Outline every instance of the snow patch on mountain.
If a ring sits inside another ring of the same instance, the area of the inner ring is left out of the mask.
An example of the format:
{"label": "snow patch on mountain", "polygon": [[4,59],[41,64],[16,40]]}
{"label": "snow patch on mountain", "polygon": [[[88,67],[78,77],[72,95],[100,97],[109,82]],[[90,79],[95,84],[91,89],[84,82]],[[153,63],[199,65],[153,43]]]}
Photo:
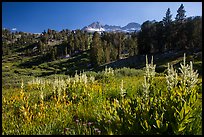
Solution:
{"label": "snow patch on mountain", "polygon": [[96,32],[94,31],[101,32],[105,32],[103,31],[110,32],[132,32],[139,31],[141,28],[140,24],[132,22],[123,27],[119,26],[111,25],[103,25],[99,22],[93,22],[93,23],[81,29],[84,31],[91,32]]}

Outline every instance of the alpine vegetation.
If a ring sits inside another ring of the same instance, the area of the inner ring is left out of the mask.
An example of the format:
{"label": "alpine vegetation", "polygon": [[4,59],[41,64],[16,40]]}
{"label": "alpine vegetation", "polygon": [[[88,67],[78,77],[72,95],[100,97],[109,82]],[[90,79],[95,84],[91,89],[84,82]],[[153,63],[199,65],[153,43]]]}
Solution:
{"label": "alpine vegetation", "polygon": [[[65,28],[61,30],[53,30],[60,27],[48,28],[41,33],[25,32],[20,31],[20,29],[29,29],[29,27],[23,26],[14,31],[9,29],[13,27],[5,24],[9,28],[2,28],[2,135],[45,135],[202,135],[202,16],[193,16],[187,17],[183,4],[181,4],[174,19],[171,13],[171,9],[165,6],[166,12],[162,20],[158,21],[154,20],[147,20],[140,24],[136,23],[132,21],[125,26],[121,26],[102,24],[96,20],[90,25],[72,30]],[[77,10],[82,10],[91,4],[84,6],[80,4],[83,8],[73,8]],[[82,12],[78,12],[88,17],[90,13]],[[33,29],[44,29],[41,27],[33,27],[29,26]],[[14,20],[22,25],[23,20]],[[50,23],[43,17],[47,26]],[[4,8],[6,14],[11,12],[6,12],[9,8]],[[54,25],[59,25],[59,20],[52,20],[58,22]],[[73,25],[78,25],[83,22],[77,22]],[[51,10],[49,3],[46,8]],[[71,7],[78,5],[71,3]],[[115,15],[111,13],[105,12],[109,15]],[[13,3],[7,3],[6,7]],[[62,13],[54,13],[58,16]],[[114,3],[112,6],[118,8]],[[34,10],[40,12],[39,8]],[[26,12],[30,18],[31,14]],[[26,6],[16,6],[17,8]],[[118,10],[110,9],[114,12]],[[146,3],[141,5],[145,7]],[[153,6],[156,4],[149,4]],[[58,10],[61,12],[65,10]],[[130,14],[136,14],[132,12]]]}
{"label": "alpine vegetation", "polygon": [[[7,92],[2,95],[3,106],[2,107],[2,115],[3,119],[2,124],[3,134],[38,134],[93,135],[113,135],[128,134],[145,135],[150,134],[155,135],[159,134],[170,135],[181,135],[202,134],[202,107],[200,90],[198,84],[199,80],[197,71],[193,70],[192,61],[190,65],[186,64],[186,58],[184,53],[184,58],[178,71],[168,64],[166,76],[157,76],[155,70],[157,64],[153,64],[153,56],[149,65],[147,55],[146,57],[146,65],[144,75],[122,76],[115,75],[118,71],[108,68],[100,72],[87,75],[86,73],[77,73],[73,76],[59,77],[55,76],[54,79],[49,79],[37,78],[25,83],[22,81],[19,92]],[[100,77],[97,75],[105,75],[105,77]],[[9,93],[10,98],[7,97]],[[125,70],[130,71],[126,68]]]}
{"label": "alpine vegetation", "polygon": [[151,61],[151,62],[152,63],[148,64],[148,59],[146,54],[146,65],[145,69],[144,84],[143,83],[144,96],[146,96],[148,98],[150,90],[150,86],[152,85],[153,80],[155,76],[156,71],[155,73],[156,64],[155,66],[153,63],[153,55]]}

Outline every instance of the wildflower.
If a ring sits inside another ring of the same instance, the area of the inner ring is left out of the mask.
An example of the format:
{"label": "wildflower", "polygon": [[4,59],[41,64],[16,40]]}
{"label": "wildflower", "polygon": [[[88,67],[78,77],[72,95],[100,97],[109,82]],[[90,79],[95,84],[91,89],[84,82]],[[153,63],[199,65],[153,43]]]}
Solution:
{"label": "wildflower", "polygon": [[145,71],[144,82],[143,86],[144,94],[145,98],[147,99],[149,95],[149,89],[153,81],[153,79],[155,75],[156,71],[155,73],[155,69],[156,65],[153,64],[153,55],[152,57],[151,64],[148,64],[147,54],[146,56],[146,66]]}
{"label": "wildflower", "polygon": [[79,123],[79,120],[77,118],[76,123]]}
{"label": "wildflower", "polygon": [[40,96],[41,101],[45,100],[44,99],[44,96],[43,91],[41,91]]}
{"label": "wildflower", "polygon": [[173,69],[173,66],[170,67],[169,63],[168,62],[168,66],[167,73],[169,75],[166,75],[167,86],[168,90],[169,90],[176,86],[178,82],[177,77],[178,76],[176,72],[177,71]]}
{"label": "wildflower", "polygon": [[183,64],[180,64],[181,67],[178,69],[182,72],[181,73],[180,75],[182,79],[181,84],[185,87],[190,88],[194,86],[197,82],[199,80],[197,79],[198,77],[197,69],[194,73],[192,61],[190,61],[190,66],[187,64],[186,66],[186,60],[185,62],[186,58],[185,54],[184,52],[184,57]]}
{"label": "wildflower", "polygon": [[[180,74],[180,75],[182,79],[180,80],[182,87],[187,88],[191,88],[197,83],[198,79],[198,76],[197,69],[194,73],[193,66],[192,62],[190,62],[190,67],[187,63],[186,65],[186,56],[184,52],[184,57],[183,64],[180,64],[181,67],[179,69],[181,73]],[[167,83],[168,87],[167,85],[168,90],[169,90],[177,86],[178,80],[178,75],[176,71],[176,70],[173,69],[173,66],[170,67],[168,63],[168,66],[166,78]],[[189,90],[186,91],[189,92]]]}
{"label": "wildflower", "polygon": [[144,92],[145,97],[148,97],[149,93],[149,89],[150,85],[147,81],[147,77],[145,75],[144,77],[144,84],[142,84]]}
{"label": "wildflower", "polygon": [[68,76],[65,82],[66,82],[67,85],[69,85],[71,81],[71,80],[70,76]]}
{"label": "wildflower", "polygon": [[98,128],[94,128],[94,131],[98,132],[96,131],[100,130]]}
{"label": "wildflower", "polygon": [[64,130],[64,134],[66,134],[66,132],[71,128],[65,128]]}
{"label": "wildflower", "polygon": [[66,128],[63,130],[67,131],[71,128]]}
{"label": "wildflower", "polygon": [[34,109],[37,109],[37,104],[35,102]]}
{"label": "wildflower", "polygon": [[96,132],[99,134],[102,132],[99,130]]}
{"label": "wildflower", "polygon": [[155,71],[156,65],[153,64],[153,57],[152,55],[151,64],[148,64],[147,54],[146,56],[146,62],[145,75],[147,78],[147,82],[151,82],[152,79],[155,75]]}
{"label": "wildflower", "polygon": [[114,71],[111,67],[109,68],[108,69],[106,65],[104,74],[105,76],[114,75]]}
{"label": "wildflower", "polygon": [[83,126],[86,126],[88,124],[84,123]]}
{"label": "wildflower", "polygon": [[21,88],[23,91],[24,85],[23,80],[20,81],[22,81],[21,84]]}
{"label": "wildflower", "polygon": [[122,80],[120,88],[120,89],[123,94],[124,89],[123,91],[123,80]]}
{"label": "wildflower", "polygon": [[23,99],[24,95],[24,91],[23,93],[24,89],[23,91],[24,87],[24,84],[22,79],[21,85],[20,96],[21,99]]}
{"label": "wildflower", "polygon": [[194,73],[192,61],[190,61],[190,68],[189,72],[187,76],[188,76],[187,83],[187,84],[189,87],[193,87],[195,84],[196,86],[196,84],[198,80],[198,76],[197,69]]}
{"label": "wildflower", "polygon": [[123,88],[123,79],[120,86],[120,93],[123,98],[126,94],[126,93]]}
{"label": "wildflower", "polygon": [[88,122],[88,126],[91,126],[93,123],[92,122]]}
{"label": "wildflower", "polygon": [[95,78],[96,77],[92,76],[88,79],[90,79],[91,83],[94,83],[95,79]]}

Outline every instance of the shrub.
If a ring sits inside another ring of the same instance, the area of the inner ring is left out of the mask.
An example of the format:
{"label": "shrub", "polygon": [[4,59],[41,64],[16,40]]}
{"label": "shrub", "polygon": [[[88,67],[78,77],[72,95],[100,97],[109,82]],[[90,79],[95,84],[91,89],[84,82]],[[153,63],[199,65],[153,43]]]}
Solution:
{"label": "shrub", "polygon": [[114,74],[117,76],[121,76],[119,77],[124,76],[142,76],[144,72],[144,71],[140,69],[136,70],[138,69],[129,68],[123,67],[125,68],[116,69],[114,72]]}
{"label": "shrub", "polygon": [[[156,76],[155,69],[156,65],[153,64],[153,56],[150,65],[146,59],[146,66],[143,73],[136,74],[137,76],[144,75],[144,79],[141,77],[114,77],[120,73],[120,70],[124,70],[122,75],[135,75],[130,72],[137,73],[139,70],[124,68],[117,71],[107,67],[104,71],[96,73],[96,72],[77,73],[73,76],[55,75],[48,76],[47,78],[39,78],[31,80],[27,83],[30,77],[11,77],[11,79],[18,79],[19,84],[19,88],[4,89],[2,93],[2,134],[90,134],[106,134],[110,135],[115,134],[135,134],[139,135],[156,134],[184,134],[188,135],[195,134],[202,134],[202,106],[201,102],[202,94],[197,94],[202,91],[201,82],[198,86],[198,72],[193,70],[192,62],[188,65],[186,65],[184,54],[184,61],[179,70],[175,70],[172,66],[168,65],[165,77],[161,76]],[[96,80],[98,76],[100,79]]]}

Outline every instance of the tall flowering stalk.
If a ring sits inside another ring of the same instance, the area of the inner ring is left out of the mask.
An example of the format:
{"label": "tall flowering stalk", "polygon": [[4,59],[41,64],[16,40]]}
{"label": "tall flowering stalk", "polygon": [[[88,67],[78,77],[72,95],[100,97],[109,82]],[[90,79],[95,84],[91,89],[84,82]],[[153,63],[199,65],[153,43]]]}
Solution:
{"label": "tall flowering stalk", "polygon": [[180,65],[180,69],[179,67],[180,72],[181,72],[179,76],[181,77],[181,80],[178,81],[178,75],[176,71],[176,69],[175,71],[172,65],[171,68],[168,62],[168,66],[166,78],[168,91],[169,90],[173,88],[177,86],[176,85],[180,82],[182,88],[187,89],[191,88],[196,85],[196,84],[198,80],[198,75],[197,70],[195,71],[193,70],[193,66],[192,61],[190,61],[190,65],[186,64],[186,54],[184,53],[183,65],[181,62]]}
{"label": "tall flowering stalk", "polygon": [[184,57],[183,64],[180,63],[181,68],[180,66],[179,70],[181,71],[181,75],[180,75],[182,79],[181,83],[185,88],[186,86],[187,78],[187,74],[189,70],[188,71],[189,68],[188,63],[186,66],[186,57],[184,52]]}
{"label": "tall flowering stalk", "polygon": [[184,57],[183,64],[180,64],[181,67],[179,69],[181,73],[180,74],[180,75],[182,79],[181,83],[184,88],[191,88],[197,83],[198,79],[198,75],[197,70],[195,72],[193,69],[193,65],[191,60],[190,63],[190,67],[187,63],[186,65],[186,56],[184,52]]}
{"label": "tall flowering stalk", "polygon": [[89,79],[89,80],[92,84],[93,82],[94,84],[95,78],[94,76],[90,76]]}
{"label": "tall flowering stalk", "polygon": [[23,99],[24,95],[24,84],[22,79],[21,81],[21,87],[20,94],[20,98]]}
{"label": "tall flowering stalk", "polygon": [[45,82],[42,80],[40,80],[40,86],[41,84],[40,89],[40,98],[42,105],[43,103],[44,98],[45,94],[44,96],[44,91],[43,91],[45,88]]}
{"label": "tall flowering stalk", "polygon": [[126,93],[123,87],[123,80],[121,81],[120,90],[120,94],[122,98],[125,97]]}
{"label": "tall flowering stalk", "polygon": [[57,81],[57,95],[58,103],[61,99],[62,89],[60,85],[61,84],[59,78]]}
{"label": "tall flowering stalk", "polygon": [[151,62],[152,63],[148,64],[148,59],[146,54],[146,62],[145,73],[143,87],[144,94],[147,99],[148,95],[149,97],[150,87],[153,81],[153,77],[154,78],[156,73],[155,71],[156,65],[153,64],[153,55],[151,61]]}
{"label": "tall flowering stalk", "polygon": [[106,65],[104,73],[105,76],[113,76],[114,75],[114,71],[110,66],[108,69]]}
{"label": "tall flowering stalk", "polygon": [[[191,132],[192,132],[192,128],[189,128],[189,126],[197,117],[196,112],[198,108],[196,105],[198,101],[198,94],[195,88],[196,84],[198,80],[198,76],[197,69],[195,72],[193,69],[193,65],[191,61],[190,60],[190,65],[186,64],[186,56],[184,53],[183,65],[181,62],[179,70],[180,70],[179,77],[181,78],[178,78],[178,74],[177,73],[173,68],[173,66],[170,67],[168,63],[168,66],[166,78],[167,84],[167,91],[171,91],[167,100],[169,105],[170,105],[168,112],[174,112],[173,117],[173,119],[177,122],[173,123],[173,130],[175,134],[182,134],[186,132],[186,131]],[[172,121],[172,119],[169,120]]]}
{"label": "tall flowering stalk", "polygon": [[53,90],[54,98],[56,101],[56,96],[57,92],[56,94],[57,86],[57,80],[56,77],[53,83]]}
{"label": "tall flowering stalk", "polygon": [[167,88],[169,90],[170,90],[175,87],[176,87],[176,86],[178,82],[178,75],[176,71],[176,69],[175,71],[172,65],[170,66],[168,62],[167,74],[166,76]]}
{"label": "tall flowering stalk", "polygon": [[74,78],[76,82],[77,83],[78,83],[80,79],[78,73],[77,75],[77,70],[74,77]]}
{"label": "tall flowering stalk", "polygon": [[186,82],[187,82],[187,84],[190,88],[194,86],[194,84],[195,86],[198,81],[198,76],[197,69],[195,72],[193,69],[193,65],[191,60],[190,62],[190,69],[188,74],[187,75],[188,78]]}
{"label": "tall flowering stalk", "polygon": [[65,102],[66,98],[66,89],[67,85],[65,81],[66,80],[61,79],[59,83],[61,84],[59,85],[62,91],[62,95],[63,93],[62,97]]}
{"label": "tall flowering stalk", "polygon": [[145,98],[148,98],[150,85],[147,81],[147,77],[145,75],[144,77],[143,90]]}
{"label": "tall flowering stalk", "polygon": [[156,73],[155,72],[156,65],[153,64],[153,55],[151,61],[151,62],[152,63],[148,64],[148,59],[146,54],[146,62],[145,75],[147,79],[147,82],[152,82],[152,80],[154,77]]}

